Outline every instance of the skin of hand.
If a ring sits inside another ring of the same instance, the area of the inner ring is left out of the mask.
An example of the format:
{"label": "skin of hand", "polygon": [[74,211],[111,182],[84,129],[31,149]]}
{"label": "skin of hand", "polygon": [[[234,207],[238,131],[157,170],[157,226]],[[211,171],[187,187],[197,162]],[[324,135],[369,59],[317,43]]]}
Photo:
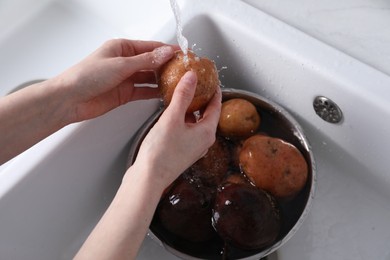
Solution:
{"label": "skin of hand", "polygon": [[[197,123],[189,119],[186,110],[191,102],[194,95],[196,84],[196,75],[192,72],[187,72],[183,77],[175,90],[174,100],[173,104],[169,106],[145,138],[142,143],[137,156],[137,160],[147,162],[150,167],[161,170],[162,175],[159,181],[163,182],[167,186],[176,179],[178,173],[181,173],[205,154],[207,150],[215,141],[215,134],[220,114],[221,92],[219,88],[203,114],[202,118]],[[182,86],[192,86],[186,88]]]}
{"label": "skin of hand", "polygon": [[115,39],[107,42],[93,53],[78,64],[58,76],[55,80],[59,81],[64,88],[72,108],[69,121],[74,122],[85,120],[99,116],[113,109],[130,101],[145,99],[156,98],[160,96],[157,88],[143,87],[134,87],[134,84],[145,84],[143,83],[156,84],[156,70],[173,56],[174,50],[178,48],[177,46],[164,45],[163,43],[150,41],[133,41],[122,39]]}
{"label": "skin of hand", "polygon": [[[158,97],[158,90],[154,88],[145,88],[133,87],[137,83],[148,83],[152,84],[156,82],[155,71],[173,56],[176,47],[157,42],[147,42],[118,39],[109,41],[82,61],[56,77],[28,87],[9,95],[0,98],[0,146],[3,150],[0,154],[0,163],[5,162],[66,125],[96,117],[132,100],[146,99]],[[142,143],[139,153],[135,162],[127,171],[113,201],[98,224],[76,256],[81,259],[134,259],[147,231],[163,190],[189,166],[203,155],[215,140],[215,135],[221,107],[221,91],[217,92],[205,110],[199,122],[195,123],[185,113],[194,95],[196,84],[196,75],[192,72],[188,72],[179,83],[171,103]]]}
{"label": "skin of hand", "polygon": [[123,39],[115,39],[106,42],[94,52],[79,63],[57,76],[43,82],[32,85],[14,93],[0,98],[0,146],[3,150],[0,154],[0,165],[68,124],[85,120],[99,116],[121,105],[134,100],[154,98],[158,97],[158,89],[151,87],[133,87],[138,83],[145,83],[152,84],[156,83],[155,73],[158,68],[172,57],[177,46],[166,45],[160,42],[148,41],[134,41]]}
{"label": "skin of hand", "polygon": [[164,189],[180,175],[183,171],[200,158],[215,141],[216,131],[221,109],[221,92],[219,88],[205,110],[200,121],[194,122],[187,119],[186,111],[194,95],[196,84],[196,74],[192,72],[187,72],[180,81],[176,87],[172,101],[142,142],[135,162],[127,171],[115,197],[107,210],[78,253],[75,259],[134,259],[147,232],[154,213]]}

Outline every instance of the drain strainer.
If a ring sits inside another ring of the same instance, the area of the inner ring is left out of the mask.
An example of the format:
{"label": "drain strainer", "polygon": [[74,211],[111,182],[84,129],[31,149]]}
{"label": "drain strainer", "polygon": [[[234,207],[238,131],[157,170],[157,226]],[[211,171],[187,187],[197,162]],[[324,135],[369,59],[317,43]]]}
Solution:
{"label": "drain strainer", "polygon": [[314,99],[313,103],[313,107],[317,115],[323,119],[324,120],[330,123],[338,123],[342,121],[343,115],[341,110],[337,104],[330,99],[326,97],[322,96],[318,96]]}

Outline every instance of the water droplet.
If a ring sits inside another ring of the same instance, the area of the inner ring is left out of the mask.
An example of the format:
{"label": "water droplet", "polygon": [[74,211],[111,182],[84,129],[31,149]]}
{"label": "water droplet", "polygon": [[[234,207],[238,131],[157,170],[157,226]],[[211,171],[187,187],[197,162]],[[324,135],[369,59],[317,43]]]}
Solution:
{"label": "water droplet", "polygon": [[223,66],[217,71],[220,72],[224,70],[227,70],[229,68],[227,66]]}

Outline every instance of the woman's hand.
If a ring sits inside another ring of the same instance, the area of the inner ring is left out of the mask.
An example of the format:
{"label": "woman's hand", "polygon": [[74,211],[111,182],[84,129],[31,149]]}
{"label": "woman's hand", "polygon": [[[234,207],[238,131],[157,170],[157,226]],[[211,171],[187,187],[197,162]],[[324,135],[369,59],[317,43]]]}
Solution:
{"label": "woman's hand", "polygon": [[209,103],[202,115],[202,117],[197,123],[187,119],[186,112],[194,96],[197,80],[195,72],[187,72],[182,78],[176,88],[171,103],[161,116],[157,122],[147,135],[142,143],[136,159],[135,164],[141,163],[153,169],[153,178],[166,187],[178,177],[181,173],[205,154],[210,146],[215,142],[216,131],[221,109],[221,91],[219,88],[213,98]]}
{"label": "woman's hand", "polygon": [[53,79],[63,88],[64,97],[70,109],[69,114],[69,122],[76,122],[96,117],[130,101],[144,99],[157,98],[159,95],[157,87],[134,87],[135,84],[156,84],[156,70],[173,56],[174,51],[178,47],[162,44],[164,43],[149,41],[134,41],[122,39],[115,39],[107,42],[93,53],[79,63]]}
{"label": "woman's hand", "polygon": [[165,45],[159,42],[143,41],[134,41],[122,39],[116,39],[107,42],[93,53],[76,65],[56,77],[30,86],[9,95],[0,98],[0,146],[3,150],[0,154],[0,164],[10,159],[68,124],[96,117],[132,100],[146,99],[158,97],[158,89],[154,87],[134,87],[138,83],[146,83],[151,84],[156,83],[155,71],[164,63],[172,57],[177,46]]}
{"label": "woman's hand", "polygon": [[196,85],[196,74],[192,72],[187,72],[177,85],[171,103],[147,135],[141,145],[135,162],[127,171],[118,192],[107,210],[74,259],[135,259],[138,251],[147,231],[164,189],[181,174],[184,170],[201,157],[214,142],[221,106],[221,93],[219,89],[204,111],[201,119],[197,122],[188,119],[186,111],[194,96]]}

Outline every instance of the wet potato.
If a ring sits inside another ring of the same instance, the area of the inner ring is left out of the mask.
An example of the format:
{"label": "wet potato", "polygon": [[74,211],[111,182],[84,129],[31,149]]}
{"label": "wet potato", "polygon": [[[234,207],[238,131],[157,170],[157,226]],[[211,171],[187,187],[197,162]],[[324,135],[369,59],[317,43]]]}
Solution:
{"label": "wet potato", "polygon": [[188,51],[187,55],[188,59],[185,59],[184,53],[181,51],[176,51],[174,57],[163,66],[160,70],[158,83],[165,106],[168,106],[171,101],[174,91],[181,77],[188,71],[194,71],[198,77],[197,86],[194,98],[187,111],[188,114],[199,110],[206,106],[215,93],[220,84],[217,70],[214,62],[207,58],[196,56],[192,51]]}
{"label": "wet potato", "polygon": [[308,174],[308,167],[305,159],[298,149],[294,146],[280,139],[262,135],[256,135],[247,139],[244,143],[240,151],[239,158],[240,165],[243,171],[247,176],[256,186],[269,192],[274,196],[278,198],[292,198],[303,188],[306,183]]}
{"label": "wet potato", "polygon": [[221,114],[218,125],[218,130],[221,135],[230,138],[241,138],[248,137],[256,132],[259,127],[261,120],[260,116],[257,111],[256,107],[250,102],[244,99],[236,98],[223,102],[221,110]]}

